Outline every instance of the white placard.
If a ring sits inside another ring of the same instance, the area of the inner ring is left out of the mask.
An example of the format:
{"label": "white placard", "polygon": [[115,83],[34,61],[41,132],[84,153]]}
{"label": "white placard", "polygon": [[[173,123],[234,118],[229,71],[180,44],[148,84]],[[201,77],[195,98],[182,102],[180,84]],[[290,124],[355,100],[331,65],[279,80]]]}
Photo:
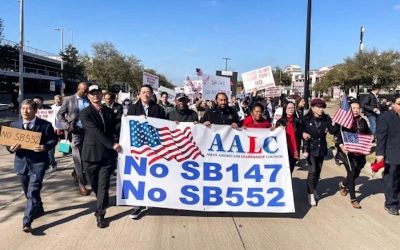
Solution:
{"label": "white placard", "polygon": [[174,103],[176,92],[175,90],[167,88],[163,86],[160,86],[158,90],[160,93],[161,95],[161,92],[166,92],[168,95],[168,100],[170,103]]}
{"label": "white placard", "polygon": [[275,86],[275,82],[273,77],[272,70],[271,66],[268,66],[261,68],[250,71],[243,73],[242,74],[243,85],[246,92],[246,93],[250,93],[254,91],[255,90],[261,90],[270,88]]}
{"label": "white placard", "polygon": [[159,82],[159,77],[146,72],[143,72],[143,85],[147,84],[151,86],[155,90],[159,88],[160,87]]}
{"label": "white placard", "polygon": [[220,76],[216,76],[203,74],[202,77],[202,89],[203,99],[208,100],[215,100],[215,97],[217,93],[225,93],[227,94],[229,101],[230,99],[232,94],[230,82],[230,78]]}
{"label": "white placard", "polygon": [[203,211],[273,212],[280,213],[295,212],[285,130],[281,128],[277,128],[272,131],[268,129],[254,129],[238,130],[222,125],[213,125],[209,128],[201,124],[185,123],[179,123],[153,118],[147,118],[136,116],[122,117],[120,143],[123,151],[119,155],[117,181],[117,205],[137,205]]}
{"label": "white placard", "polygon": [[38,117],[51,123],[53,127],[54,129],[55,127],[55,125],[56,115],[53,109],[38,109],[36,115]]}

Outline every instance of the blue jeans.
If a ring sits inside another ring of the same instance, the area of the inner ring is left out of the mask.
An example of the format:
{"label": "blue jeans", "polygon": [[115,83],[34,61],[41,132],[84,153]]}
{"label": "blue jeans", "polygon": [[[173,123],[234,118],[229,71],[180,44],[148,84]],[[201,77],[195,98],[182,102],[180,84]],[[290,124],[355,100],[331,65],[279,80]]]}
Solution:
{"label": "blue jeans", "polygon": [[48,151],[49,161],[51,166],[55,166],[57,163],[55,159],[55,148],[53,148]]}
{"label": "blue jeans", "polygon": [[376,123],[377,117],[375,116],[368,116],[369,126],[370,124],[370,129],[372,134],[375,135],[376,129]]}

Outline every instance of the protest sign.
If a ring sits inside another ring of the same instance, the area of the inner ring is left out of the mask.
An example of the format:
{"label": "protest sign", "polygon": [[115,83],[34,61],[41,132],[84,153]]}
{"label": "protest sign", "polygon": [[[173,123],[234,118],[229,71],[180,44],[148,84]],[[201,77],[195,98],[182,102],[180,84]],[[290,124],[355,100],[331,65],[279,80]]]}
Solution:
{"label": "protest sign", "polygon": [[243,85],[246,92],[248,93],[252,92],[256,90],[261,90],[270,88],[275,86],[275,83],[272,72],[272,68],[269,66],[257,69],[243,73],[242,74]]}
{"label": "protest sign", "polygon": [[55,125],[56,115],[54,111],[55,110],[49,109],[38,109],[36,115],[37,117],[47,121],[51,123],[53,127],[54,129],[55,127]]}
{"label": "protest sign", "polygon": [[120,91],[118,94],[117,98],[117,102],[121,104],[122,104],[124,100],[129,99],[127,100],[131,100],[131,96],[129,92],[124,92]]}
{"label": "protest sign", "polygon": [[269,97],[273,97],[280,96],[282,92],[282,87],[278,86],[274,86],[276,87],[271,87],[266,89],[265,92],[265,96]]}
{"label": "protest sign", "polygon": [[174,103],[176,92],[175,90],[167,88],[163,86],[160,86],[158,90],[161,95],[161,92],[166,92],[168,95],[168,100],[170,103]]}
{"label": "protest sign", "polygon": [[146,72],[143,72],[143,85],[147,84],[148,85],[153,86],[151,87],[155,90],[158,89],[160,85],[159,84],[159,77]]}
{"label": "protest sign", "polygon": [[209,75],[203,74],[202,77],[202,91],[203,99],[208,100],[215,100],[215,97],[217,93],[226,93],[228,97],[229,101],[232,93],[230,83],[230,79],[226,77]]}
{"label": "protest sign", "polygon": [[21,148],[33,150],[35,146],[39,145],[41,137],[41,133],[37,132],[33,132],[29,130],[26,130],[14,128],[3,126],[1,126],[0,137],[0,145],[11,146],[15,145],[17,143],[21,144]]}
{"label": "protest sign", "polygon": [[147,118],[136,116],[128,116],[122,118],[120,143],[123,149],[119,155],[117,181],[117,205],[137,205],[203,211],[275,212],[279,213],[294,212],[294,206],[285,130],[280,127],[272,131],[267,129],[256,129],[236,130],[224,125],[212,125],[210,129],[201,124],[185,123],[179,123],[153,118]]}

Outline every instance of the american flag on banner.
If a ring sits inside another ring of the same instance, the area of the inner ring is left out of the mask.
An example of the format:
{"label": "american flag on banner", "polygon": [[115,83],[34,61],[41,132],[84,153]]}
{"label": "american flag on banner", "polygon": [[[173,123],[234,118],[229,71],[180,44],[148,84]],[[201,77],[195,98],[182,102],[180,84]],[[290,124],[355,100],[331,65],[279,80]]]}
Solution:
{"label": "american flag on banner", "polygon": [[203,74],[202,70],[200,68],[196,68],[196,72],[197,76],[202,76]]}
{"label": "american flag on banner", "polygon": [[356,133],[346,132],[342,132],[343,142],[349,152],[361,154],[365,155],[369,155],[371,151],[372,145],[372,136],[370,135],[365,135]]}
{"label": "american flag on banner", "polygon": [[353,115],[352,113],[350,103],[349,105],[347,96],[343,96],[339,109],[336,112],[332,119],[332,121],[347,128],[351,128],[352,127],[353,119]]}
{"label": "american flag on banner", "polygon": [[131,153],[145,156],[149,158],[149,164],[152,164],[158,160],[163,158],[169,161],[173,159],[179,162],[189,159],[195,159],[200,156],[203,156],[200,150],[195,144],[190,128],[191,127],[187,127],[182,131],[178,129],[171,130],[167,127],[155,128],[157,127],[152,126],[147,122],[139,123],[141,122],[130,120]]}

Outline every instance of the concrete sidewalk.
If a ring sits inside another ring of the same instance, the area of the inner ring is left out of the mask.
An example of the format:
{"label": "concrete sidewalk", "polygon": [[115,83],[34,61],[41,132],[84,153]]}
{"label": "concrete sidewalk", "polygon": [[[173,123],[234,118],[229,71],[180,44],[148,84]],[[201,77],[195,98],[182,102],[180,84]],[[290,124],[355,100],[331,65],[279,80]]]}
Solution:
{"label": "concrete sidewalk", "polygon": [[296,207],[296,214],[215,213],[183,211],[153,208],[146,216],[136,221],[128,218],[131,207],[115,207],[115,179],[112,180],[111,197],[111,206],[107,211],[108,228],[97,229],[94,214],[95,196],[81,197],[74,185],[70,174],[72,170],[72,160],[70,156],[56,157],[59,164],[58,171],[46,174],[42,194],[46,214],[32,223],[34,229],[32,235],[22,232],[22,224],[23,209],[26,201],[16,176],[13,172],[13,157],[2,147],[0,151],[0,174],[1,178],[0,201],[0,244],[2,249],[295,249],[328,249],[335,248],[354,249],[358,248],[369,249],[397,249],[400,242],[400,217],[392,216],[386,213],[383,208],[383,185],[381,179],[372,179],[364,174],[357,180],[362,209],[358,210],[351,207],[349,197],[342,197],[338,191],[338,183],[342,180],[345,173],[344,168],[335,166],[332,160],[325,162],[319,186],[321,199],[317,207],[311,208],[306,204],[306,186],[305,182],[307,171],[299,169],[295,170],[293,178],[293,185]]}

